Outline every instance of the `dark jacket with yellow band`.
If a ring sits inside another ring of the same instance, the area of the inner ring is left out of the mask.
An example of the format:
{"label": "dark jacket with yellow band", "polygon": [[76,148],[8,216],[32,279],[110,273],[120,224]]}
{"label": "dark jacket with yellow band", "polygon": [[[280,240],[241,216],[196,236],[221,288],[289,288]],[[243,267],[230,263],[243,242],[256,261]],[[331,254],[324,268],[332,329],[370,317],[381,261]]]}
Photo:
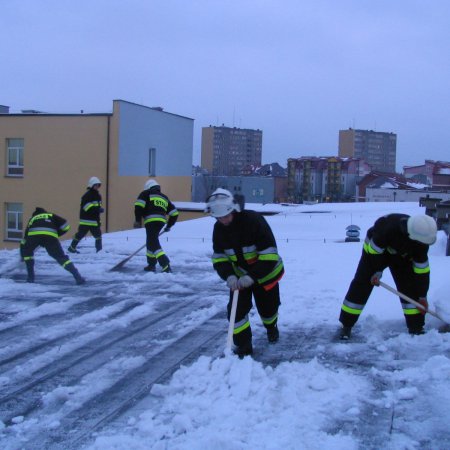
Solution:
{"label": "dark jacket with yellow band", "polygon": [[32,236],[50,236],[57,239],[64,234],[70,229],[70,226],[65,219],[55,214],[47,212],[43,209],[39,208],[34,212],[28,223],[24,238],[22,242],[26,241],[27,237]]}
{"label": "dark jacket with yellow band", "polygon": [[278,253],[275,239],[270,227],[262,215],[253,211],[245,210],[239,213],[235,212],[233,220],[230,225],[226,226],[217,221],[214,227],[213,236],[213,247],[214,253],[212,257],[213,267],[224,281],[231,275],[241,276],[247,274],[254,280],[256,285],[262,286],[266,290],[270,290],[280,280],[284,273],[283,261]]}
{"label": "dark jacket with yellow band", "polygon": [[89,188],[86,192],[81,198],[80,211],[80,218],[79,225],[91,226],[96,227],[100,225],[100,214],[102,210],[102,198],[97,189]]}
{"label": "dark jacket with yellow band", "polygon": [[[153,222],[160,222],[167,223],[167,227],[172,227],[178,219],[179,212],[166,195],[154,188],[142,191],[135,203],[135,218],[136,222],[141,222],[142,218],[144,221],[144,225]],[[168,219],[165,218],[168,214]]]}
{"label": "dark jacket with yellow band", "polygon": [[430,274],[430,268],[428,258],[428,252],[429,246],[420,242],[410,239],[407,230],[407,221],[409,216],[405,214],[389,214],[378,219],[373,226],[368,230],[364,246],[364,251],[371,261],[371,266],[375,272],[381,271],[386,267],[385,258],[382,256],[386,254],[394,255],[405,260],[405,263],[411,263],[414,275],[414,279],[412,280],[415,284],[417,291],[419,297],[425,297],[429,288]]}

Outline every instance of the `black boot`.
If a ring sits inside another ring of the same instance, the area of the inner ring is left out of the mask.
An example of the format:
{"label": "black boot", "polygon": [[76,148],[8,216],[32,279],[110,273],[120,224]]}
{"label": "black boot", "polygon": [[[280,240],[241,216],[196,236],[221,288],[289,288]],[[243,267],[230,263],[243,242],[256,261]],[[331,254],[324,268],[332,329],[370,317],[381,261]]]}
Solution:
{"label": "black boot", "polygon": [[278,341],[279,339],[279,331],[276,323],[274,326],[267,328],[267,338],[269,343],[274,343]]}
{"label": "black boot", "polygon": [[245,356],[249,356],[253,354],[253,350],[252,343],[251,341],[238,346],[237,345],[233,351],[234,355],[235,354],[242,360]]}
{"label": "black boot", "polygon": [[350,327],[343,326],[340,332],[340,339],[343,340],[349,340],[351,336],[351,332],[352,328]]}
{"label": "black boot", "polygon": [[412,335],[421,335],[425,334],[425,331],[423,327],[419,326],[417,327],[410,327],[408,330],[409,334]]}
{"label": "black boot", "polygon": [[34,283],[35,279],[34,266],[34,260],[35,259],[25,260],[27,272],[27,282],[30,283]]}
{"label": "black boot", "polygon": [[73,276],[75,280],[77,285],[81,285],[85,283],[86,282],[85,278],[82,277],[76,268],[73,264],[74,263],[70,263],[66,268]]}
{"label": "black boot", "polygon": [[76,276],[75,274],[74,277],[77,285],[80,285],[85,284],[86,280],[77,272]]}
{"label": "black boot", "polygon": [[102,240],[103,239],[99,238],[95,240],[95,245],[96,251],[97,253],[102,250]]}
{"label": "black boot", "polygon": [[172,273],[172,271],[170,265],[168,265],[164,267],[163,266],[162,271],[164,273]]}

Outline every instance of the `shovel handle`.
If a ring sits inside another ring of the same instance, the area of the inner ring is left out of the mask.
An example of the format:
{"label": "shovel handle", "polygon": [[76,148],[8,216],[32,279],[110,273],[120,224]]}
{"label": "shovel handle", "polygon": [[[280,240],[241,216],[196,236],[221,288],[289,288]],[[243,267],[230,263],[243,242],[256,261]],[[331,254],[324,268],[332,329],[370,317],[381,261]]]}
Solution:
{"label": "shovel handle", "polygon": [[227,352],[231,352],[231,349],[233,341],[233,336],[236,313],[239,292],[240,291],[236,290],[233,293],[232,304],[231,308],[229,325],[227,337],[226,350]]}
{"label": "shovel handle", "polygon": [[395,289],[390,286],[387,284],[381,281],[379,281],[379,285],[383,287],[393,293],[397,295],[408,302],[416,306],[423,311],[424,311],[437,318],[445,323],[447,323],[446,321],[435,312],[426,308],[420,303],[416,301]]}

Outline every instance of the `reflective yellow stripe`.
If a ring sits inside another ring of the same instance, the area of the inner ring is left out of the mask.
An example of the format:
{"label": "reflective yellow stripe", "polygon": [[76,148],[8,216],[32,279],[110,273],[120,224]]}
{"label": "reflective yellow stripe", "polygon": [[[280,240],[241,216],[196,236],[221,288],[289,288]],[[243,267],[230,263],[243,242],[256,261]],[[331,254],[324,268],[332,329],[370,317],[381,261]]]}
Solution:
{"label": "reflective yellow stripe", "polygon": [[80,220],[79,223],[81,225],[97,227],[98,226],[98,222],[96,221],[84,220]]}
{"label": "reflective yellow stripe", "polygon": [[260,279],[258,279],[258,283],[261,284],[273,279],[283,270],[283,265],[281,262],[273,271],[266,276]]}
{"label": "reflective yellow stripe", "polygon": [[404,309],[403,311],[404,315],[414,315],[421,314],[421,312],[416,308],[412,308],[408,309]]}
{"label": "reflective yellow stripe", "polygon": [[233,334],[238,334],[247,328],[250,327],[250,322],[248,321],[241,326],[234,329]]}
{"label": "reflective yellow stripe", "polygon": [[220,257],[218,258],[212,258],[213,265],[214,264],[215,264],[223,262],[229,262],[228,258],[224,257]]}
{"label": "reflective yellow stripe", "polygon": [[266,254],[264,255],[260,255],[258,256],[258,260],[265,261],[276,261],[279,259],[279,255],[277,254]]}
{"label": "reflective yellow stripe", "polygon": [[342,310],[350,314],[356,315],[360,315],[362,312],[362,310],[361,309],[357,309],[351,308],[345,305],[342,305]]}
{"label": "reflective yellow stripe", "polygon": [[29,231],[28,235],[31,236],[42,235],[46,235],[58,238],[58,234],[56,233],[43,231],[39,231],[33,232],[34,231]]}
{"label": "reflective yellow stripe", "polygon": [[88,203],[82,208],[86,211],[87,211],[93,207],[98,207],[100,206],[99,202],[90,202],[92,203]]}
{"label": "reflective yellow stripe", "polygon": [[430,272],[430,267],[423,268],[415,267],[414,266],[413,270],[415,273],[420,274],[425,274]]}
{"label": "reflective yellow stripe", "polygon": [[363,246],[365,252],[369,254],[371,254],[378,255],[382,253],[378,251],[373,248],[370,244],[365,242]]}
{"label": "reflective yellow stripe", "polygon": [[275,314],[272,318],[268,319],[266,319],[262,318],[262,320],[263,324],[267,325],[271,325],[272,324],[277,320],[278,316],[278,314]]}
{"label": "reflective yellow stripe", "polygon": [[144,224],[145,224],[153,222],[161,222],[166,223],[166,219],[159,217],[153,217],[155,218],[151,218],[144,220]]}
{"label": "reflective yellow stripe", "polygon": [[258,258],[257,257],[257,253],[255,252],[244,253],[244,258],[246,261],[250,260]]}

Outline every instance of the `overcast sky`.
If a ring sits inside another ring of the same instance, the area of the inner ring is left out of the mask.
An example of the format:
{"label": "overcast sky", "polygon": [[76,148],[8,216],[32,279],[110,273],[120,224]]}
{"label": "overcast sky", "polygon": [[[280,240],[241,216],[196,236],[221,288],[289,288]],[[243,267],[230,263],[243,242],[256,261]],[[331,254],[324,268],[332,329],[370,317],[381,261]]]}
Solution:
{"label": "overcast sky", "polygon": [[397,133],[397,171],[404,165],[422,164],[425,158],[450,161],[450,0],[105,0],[0,0],[0,104],[11,106],[11,112],[33,109],[56,113],[87,112],[112,112],[112,99],[121,99],[149,106],[162,106],[166,111],[194,118],[194,163],[200,163],[201,128],[210,124],[263,129],[263,163],[278,162],[285,167],[287,158],[311,155],[322,156],[337,155],[339,130],[352,127]]}

